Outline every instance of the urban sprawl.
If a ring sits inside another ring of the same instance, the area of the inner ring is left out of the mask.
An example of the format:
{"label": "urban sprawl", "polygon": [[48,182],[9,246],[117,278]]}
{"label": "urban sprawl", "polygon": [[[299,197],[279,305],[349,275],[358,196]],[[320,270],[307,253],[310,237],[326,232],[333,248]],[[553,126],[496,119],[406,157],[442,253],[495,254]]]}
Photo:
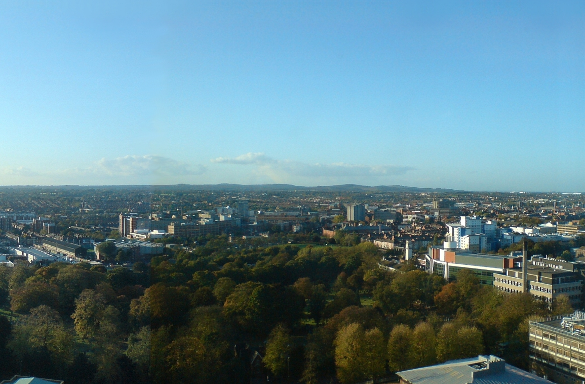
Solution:
{"label": "urban sprawl", "polygon": [[0,187],[0,327],[4,336],[0,337],[0,378],[11,384],[32,377],[43,382],[88,383],[127,383],[190,382],[217,383],[306,382],[467,383],[491,382],[496,383],[582,383],[585,379],[585,314],[584,310],[585,254],[585,196],[579,193],[477,192],[391,187],[338,186],[309,188],[280,185],[252,186],[225,185],[183,186],[41,187]]}

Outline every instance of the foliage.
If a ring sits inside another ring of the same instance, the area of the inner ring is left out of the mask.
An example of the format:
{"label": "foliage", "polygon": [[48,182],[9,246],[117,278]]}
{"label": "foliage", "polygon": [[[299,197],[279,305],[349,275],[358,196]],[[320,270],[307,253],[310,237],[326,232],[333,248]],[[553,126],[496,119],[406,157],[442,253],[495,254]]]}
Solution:
{"label": "foliage", "polygon": [[265,365],[275,376],[280,377],[285,376],[290,359],[292,348],[292,339],[290,335],[290,332],[287,327],[279,323],[271,332],[268,339],[266,347],[266,353],[263,361]]}
{"label": "foliage", "polygon": [[337,376],[342,383],[354,383],[370,379],[374,379],[380,376],[384,373],[385,356],[384,351],[384,339],[380,329],[374,328],[365,332],[361,325],[357,323],[352,323],[340,329],[335,340],[335,358],[337,370]]}
{"label": "foliage", "polygon": [[412,343],[412,331],[407,325],[398,325],[393,328],[388,341],[388,356],[390,368],[394,371],[402,371],[413,367],[409,358],[409,350]]}

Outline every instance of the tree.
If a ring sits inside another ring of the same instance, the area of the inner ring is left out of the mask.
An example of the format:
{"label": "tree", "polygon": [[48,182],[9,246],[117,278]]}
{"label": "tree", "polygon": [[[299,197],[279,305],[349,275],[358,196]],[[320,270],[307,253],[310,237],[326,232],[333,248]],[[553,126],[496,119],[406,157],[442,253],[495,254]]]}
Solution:
{"label": "tree", "polygon": [[483,337],[481,331],[475,327],[463,326],[453,322],[448,322],[443,325],[437,336],[437,358],[440,362],[457,359],[473,357],[483,353]]}
{"label": "tree", "polygon": [[431,325],[426,322],[420,322],[414,329],[412,335],[412,343],[409,351],[410,359],[413,367],[421,367],[435,364],[436,360],[436,342],[435,333]]}
{"label": "tree", "polygon": [[317,325],[320,323],[327,303],[327,294],[325,290],[325,286],[322,284],[312,286],[311,292],[311,296],[308,302],[308,308],[310,315],[314,320]]}
{"label": "tree", "polygon": [[339,223],[343,223],[345,220],[345,216],[343,215],[337,215],[333,218],[332,222],[336,224]]}
{"label": "tree", "polygon": [[11,309],[16,312],[21,313],[28,313],[31,309],[42,305],[46,305],[52,308],[59,308],[58,288],[53,285],[48,284],[41,281],[32,281],[27,281],[23,287],[11,290]]}
{"label": "tree", "polygon": [[193,307],[204,306],[208,306],[216,303],[215,295],[214,297],[212,290],[208,287],[205,286],[198,289],[192,296],[191,302]]}
{"label": "tree", "polygon": [[341,288],[337,293],[333,301],[329,302],[326,306],[324,311],[326,317],[330,317],[338,313],[345,308],[351,306],[360,306],[360,300],[356,293],[351,290],[346,288]]}
{"label": "tree", "polygon": [[377,327],[366,331],[359,323],[352,323],[340,329],[335,340],[335,359],[338,379],[343,383],[353,383],[370,379],[375,379],[384,373],[385,358],[384,347],[384,338],[382,333]]}
{"label": "tree", "polygon": [[575,258],[573,254],[568,250],[564,250],[559,257],[562,260],[571,262],[575,261]]}
{"label": "tree", "polygon": [[214,287],[213,293],[219,303],[223,304],[228,296],[232,293],[236,285],[236,284],[231,278],[227,277],[222,277],[217,280]]}
{"label": "tree", "polygon": [[277,377],[283,377],[287,372],[290,362],[292,347],[292,340],[289,329],[282,324],[278,324],[271,332],[266,345],[266,353],[263,361],[266,367]]}
{"label": "tree", "polygon": [[301,278],[299,278],[294,284],[294,288],[303,296],[305,300],[309,300],[311,298],[312,294],[313,284],[310,279],[311,278],[305,277]]}
{"label": "tree", "polygon": [[155,328],[164,324],[169,325],[173,324],[178,325],[184,323],[187,319],[188,310],[190,305],[188,294],[182,288],[168,287],[161,283],[157,283],[146,290],[144,296],[148,303],[150,310],[152,326]]}
{"label": "tree", "polygon": [[96,249],[98,256],[100,260],[111,261],[115,260],[117,248],[114,242],[110,241],[106,241],[97,245]]}
{"label": "tree", "polygon": [[385,371],[385,344],[384,336],[378,328],[373,328],[365,332],[364,341],[365,347],[363,352],[366,375],[369,379],[375,380],[383,375]]}
{"label": "tree", "polygon": [[[58,312],[56,310],[45,305],[42,305],[35,308],[31,309],[30,314],[21,316],[13,332],[9,345],[21,363],[26,363],[26,357],[34,355],[41,357],[48,358],[51,365],[59,370],[67,366],[73,359],[73,349],[74,343],[72,335],[67,331]],[[57,372],[61,375],[65,372]]]}
{"label": "tree", "polygon": [[339,331],[335,340],[335,361],[337,369],[337,378],[343,383],[355,383],[366,379],[363,370],[363,360],[362,355],[363,351],[364,331],[360,324],[353,323],[344,327]]}
{"label": "tree", "polygon": [[74,313],[70,316],[73,317],[75,329],[79,336],[84,339],[89,339],[94,337],[97,335],[98,329],[102,314],[106,306],[106,303],[104,297],[93,290],[87,290],[83,291],[75,301],[76,306]]}
{"label": "tree", "polygon": [[554,316],[566,315],[572,313],[574,311],[569,298],[567,295],[562,294],[554,299],[552,307],[552,311]]}
{"label": "tree", "polygon": [[151,332],[150,327],[142,327],[138,332],[130,334],[128,338],[128,347],[125,353],[133,362],[137,364],[139,372],[143,378],[148,376],[150,364],[151,346]]}
{"label": "tree", "polygon": [[400,371],[412,368],[409,358],[409,350],[413,340],[412,330],[408,326],[400,324],[394,327],[390,335],[388,343],[388,357],[391,370],[396,371]]}
{"label": "tree", "polygon": [[456,313],[457,309],[462,306],[462,299],[458,289],[456,283],[452,282],[443,286],[440,292],[439,292],[434,296],[434,300],[436,307],[438,313],[444,315],[448,315]]}
{"label": "tree", "polygon": [[484,348],[483,343],[483,337],[481,331],[475,327],[463,326],[458,330],[457,334],[457,338],[459,346],[459,358],[465,358],[474,357],[483,353]]}
{"label": "tree", "polygon": [[317,327],[308,337],[308,341],[305,350],[305,366],[302,381],[308,384],[315,384],[319,383],[319,378],[334,375],[335,371],[335,358],[332,346],[335,336],[335,334],[332,330],[321,327]]}

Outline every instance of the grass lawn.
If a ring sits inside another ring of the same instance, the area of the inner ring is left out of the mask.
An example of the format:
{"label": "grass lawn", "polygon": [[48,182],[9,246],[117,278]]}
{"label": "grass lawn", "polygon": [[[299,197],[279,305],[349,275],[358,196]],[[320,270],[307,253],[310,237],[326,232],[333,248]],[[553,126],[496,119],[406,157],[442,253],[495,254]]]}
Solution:
{"label": "grass lawn", "polygon": [[5,309],[0,309],[0,315],[5,316],[9,319],[12,320],[18,318],[19,315],[15,313],[13,313],[9,310]]}
{"label": "grass lawn", "polygon": [[373,297],[368,295],[368,296],[363,295],[365,296],[360,295],[360,301],[362,306],[367,307],[372,307],[374,303]]}

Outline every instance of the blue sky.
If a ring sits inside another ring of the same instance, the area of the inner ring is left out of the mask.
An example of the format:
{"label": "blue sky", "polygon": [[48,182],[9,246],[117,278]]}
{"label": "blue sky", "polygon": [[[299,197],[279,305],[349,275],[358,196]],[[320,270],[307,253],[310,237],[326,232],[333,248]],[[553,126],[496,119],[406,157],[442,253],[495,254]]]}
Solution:
{"label": "blue sky", "polygon": [[493,1],[487,2],[345,1],[122,2],[4,1],[0,6],[0,185],[125,184],[288,183],[307,186],[352,183],[368,185],[400,185],[478,190],[585,191],[585,6],[584,2]]}

